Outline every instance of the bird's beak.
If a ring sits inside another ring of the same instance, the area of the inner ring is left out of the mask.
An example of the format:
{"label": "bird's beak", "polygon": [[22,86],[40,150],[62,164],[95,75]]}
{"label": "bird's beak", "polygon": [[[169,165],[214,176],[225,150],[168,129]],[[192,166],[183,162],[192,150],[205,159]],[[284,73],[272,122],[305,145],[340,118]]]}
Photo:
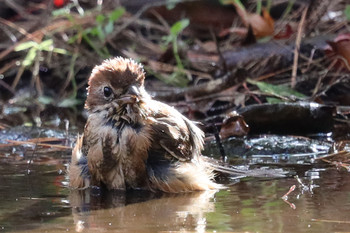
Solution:
{"label": "bird's beak", "polygon": [[139,88],[133,85],[131,85],[128,89],[127,94],[132,95],[137,97],[140,96],[140,92]]}
{"label": "bird's beak", "polygon": [[125,95],[118,99],[118,103],[119,105],[134,104],[138,102],[139,102],[140,91],[137,87],[132,85],[132,86],[129,87]]}

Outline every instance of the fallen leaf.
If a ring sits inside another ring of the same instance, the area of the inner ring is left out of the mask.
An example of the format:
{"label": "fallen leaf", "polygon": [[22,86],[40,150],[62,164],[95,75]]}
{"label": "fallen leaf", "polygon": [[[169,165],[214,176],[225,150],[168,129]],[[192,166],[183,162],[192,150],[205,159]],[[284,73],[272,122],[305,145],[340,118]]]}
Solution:
{"label": "fallen leaf", "polygon": [[247,28],[252,27],[253,32],[256,37],[256,38],[260,38],[268,36],[272,36],[274,33],[274,21],[267,10],[266,9],[262,9],[262,15],[254,13],[250,13],[246,11],[245,7],[238,1],[232,0],[228,0],[230,1],[225,1],[226,4],[233,4],[235,7],[238,15],[240,16],[243,23],[246,27]]}
{"label": "fallen leaf", "polygon": [[275,35],[274,34],[274,39],[287,39],[291,37],[291,36],[294,32],[291,25],[290,24],[286,24],[283,29],[283,30],[279,32]]}
{"label": "fallen leaf", "polygon": [[229,113],[223,121],[223,123],[221,127],[219,135],[220,135],[221,139],[224,139],[233,136],[243,136],[247,135],[249,131],[249,127],[245,121],[244,121],[243,117],[234,111],[234,112]]}
{"label": "fallen leaf", "polygon": [[258,38],[269,36],[273,35],[274,31],[274,21],[267,10],[263,8],[262,13],[262,17],[261,15],[249,13],[248,16],[246,24],[247,28],[250,24],[251,25],[254,35]]}
{"label": "fallen leaf", "polygon": [[305,98],[306,96],[303,94],[289,87],[281,85],[275,85],[264,82],[247,79],[247,82],[253,85],[255,85],[259,88],[261,92],[272,95],[278,97],[288,97],[286,98],[295,97],[301,99]]}
{"label": "fallen leaf", "polygon": [[[345,33],[347,34],[342,34],[337,36],[333,41],[327,41],[327,42],[329,46],[328,46],[324,49],[327,55],[332,59],[337,59],[337,62],[336,67],[342,66],[344,67],[345,66],[350,72],[350,33]],[[340,58],[338,57],[336,56],[340,56]]]}

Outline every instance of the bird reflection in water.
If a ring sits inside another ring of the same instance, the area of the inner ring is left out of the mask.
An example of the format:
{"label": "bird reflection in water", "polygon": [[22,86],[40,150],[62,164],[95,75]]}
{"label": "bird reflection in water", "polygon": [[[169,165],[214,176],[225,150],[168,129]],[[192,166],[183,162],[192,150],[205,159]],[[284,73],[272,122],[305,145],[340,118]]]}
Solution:
{"label": "bird reflection in water", "polygon": [[137,190],[123,191],[103,191],[91,189],[86,190],[73,190],[70,194],[70,203],[72,208],[75,227],[76,232],[91,231],[111,231],[134,232],[180,231],[202,232],[206,232],[206,213],[215,212],[214,197],[217,191],[213,190],[175,194],[157,192],[157,193],[146,191]]}

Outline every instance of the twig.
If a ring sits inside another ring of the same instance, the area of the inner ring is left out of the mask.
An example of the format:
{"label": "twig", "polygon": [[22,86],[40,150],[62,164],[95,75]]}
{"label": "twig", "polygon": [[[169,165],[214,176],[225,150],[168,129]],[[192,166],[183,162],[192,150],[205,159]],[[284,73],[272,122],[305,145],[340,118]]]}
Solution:
{"label": "twig", "polygon": [[261,100],[259,99],[258,98],[255,94],[252,94],[252,93],[248,87],[245,81],[242,86],[243,86],[246,91],[248,91],[248,93],[250,93],[253,98],[257,103],[262,104]]}
{"label": "twig", "polygon": [[25,66],[23,65],[21,65],[21,66],[17,72],[17,73],[14,80],[11,85],[11,88],[14,89],[15,89],[22,75],[25,70]]}
{"label": "twig", "polygon": [[0,122],[0,129],[2,130],[12,128],[8,125]]}
{"label": "twig", "polygon": [[221,136],[220,138],[218,127],[213,120],[212,123],[214,132],[215,140],[218,147],[221,155],[222,161],[224,164],[226,161],[226,157],[227,159],[226,155],[225,150],[221,141]]}
{"label": "twig", "polygon": [[[27,175],[31,174],[30,173],[30,169],[29,169],[31,164],[33,160],[34,155],[37,149],[38,144],[38,140],[37,142],[35,142],[34,146],[34,150],[33,150],[29,160],[27,164],[27,170],[26,168],[27,172]],[[41,135],[41,131],[39,131],[39,133],[38,137],[42,136]]]}
{"label": "twig", "polygon": [[[180,71],[180,70],[177,66],[175,66],[168,64],[160,62],[149,60],[148,63],[151,68],[158,71],[159,72],[173,72]],[[188,75],[195,75],[199,76],[203,78],[212,79],[212,76],[208,74],[207,73],[190,70],[185,69],[181,69],[182,72],[186,73]]]}
{"label": "twig", "polygon": [[32,74],[32,81],[31,85],[35,84],[36,89],[39,96],[41,96],[43,93],[41,81],[40,77],[39,72],[40,63],[41,51],[38,51],[36,55],[33,69]]}
{"label": "twig", "polygon": [[319,90],[321,85],[321,83],[324,78],[328,74],[329,70],[333,68],[334,65],[338,62],[337,60],[333,60],[332,62],[327,68],[324,74],[319,76],[319,77],[317,81],[316,85],[313,91],[312,97],[314,98]]}
{"label": "twig", "polygon": [[41,142],[39,143],[46,142],[57,142],[66,140],[63,138],[48,137],[45,137],[41,138],[40,137],[36,138],[29,139],[26,141],[33,142]]}
{"label": "twig", "polygon": [[301,179],[300,179],[298,175],[297,174],[294,178],[297,180],[300,185],[301,187],[302,185],[302,189],[305,190],[309,190],[308,186],[303,183]]}
{"label": "twig", "polygon": [[297,36],[296,39],[294,51],[293,67],[292,72],[291,83],[291,87],[294,88],[296,84],[296,80],[298,64],[299,51],[303,29],[304,24],[306,16],[308,9],[308,5],[304,10],[302,14],[301,20],[298,26]]}
{"label": "twig", "polygon": [[321,160],[327,163],[335,165],[337,169],[338,168],[341,167],[347,170],[348,171],[350,171],[350,164],[345,163],[338,161],[332,161],[325,159],[323,159]]}
{"label": "twig", "polygon": [[345,75],[341,77],[340,77],[332,83],[326,86],[323,91],[318,94],[317,96],[319,96],[325,93],[332,87],[336,84],[341,82],[342,80],[350,78],[349,77],[349,75]]}
{"label": "twig", "polygon": [[173,101],[177,101],[183,99],[185,95],[188,95],[192,97],[198,97],[216,93],[229,88],[236,84],[241,83],[243,78],[245,79],[247,77],[241,77],[243,76],[237,73],[239,72],[229,72],[220,78],[213,80],[209,81],[205,83],[194,86],[189,87],[178,90],[168,92],[164,94],[162,93],[157,93],[155,97],[158,99],[166,100],[170,102]]}
{"label": "twig", "polygon": [[19,26],[8,20],[1,18],[0,19],[0,23],[1,23],[16,30],[26,37],[27,38],[39,43],[40,41],[37,40],[37,38],[35,38],[32,34],[28,32],[23,28]]}
{"label": "twig", "polygon": [[[277,75],[284,73],[293,69],[293,66],[291,66],[289,67],[283,68],[279,70],[263,75],[262,75],[257,78],[253,80],[257,81],[261,81]],[[303,67],[308,65],[308,62],[306,62],[299,64],[299,67]]]}
{"label": "twig", "polygon": [[7,70],[11,69],[12,67],[16,65],[17,61],[15,60],[12,61],[6,64],[1,68],[0,69],[0,74],[4,74]]}
{"label": "twig", "polygon": [[350,221],[345,221],[335,220],[319,219],[311,219],[311,221],[320,222],[332,223],[345,224],[350,224]]}
{"label": "twig", "polygon": [[339,151],[339,152],[326,155],[322,157],[316,158],[314,159],[316,160],[320,160],[327,159],[333,157],[337,155],[345,155],[349,153],[350,153],[350,152],[346,151]]}
{"label": "twig", "polygon": [[[31,39],[33,40],[37,40],[41,41],[41,40],[45,34],[46,35],[53,31],[61,32],[66,30],[76,25],[82,25],[90,23],[93,23],[95,19],[95,15],[92,15],[87,17],[81,18],[76,17],[73,22],[67,19],[61,20],[53,23],[43,28],[37,30],[30,34],[32,35]],[[1,60],[14,50],[14,48],[20,44],[21,44],[30,40],[30,37],[26,37],[21,40],[0,53],[0,60]]]}
{"label": "twig", "polygon": [[288,199],[288,195],[295,190],[296,186],[297,185],[292,185],[294,186],[291,186],[288,192],[281,197],[283,199],[287,200]]}
{"label": "twig", "polygon": [[[168,33],[170,32],[170,27],[168,23],[158,12],[153,9],[149,12],[154,15],[163,26],[165,28],[161,28],[166,30],[164,31]],[[143,23],[146,21],[142,20],[140,21]]]}
{"label": "twig", "polygon": [[10,92],[11,92],[11,94],[15,95],[15,89],[14,89],[1,79],[0,80],[0,85],[2,86]]}
{"label": "twig", "polygon": [[24,7],[19,4],[15,3],[18,1],[9,0],[5,0],[5,3],[3,1],[2,4],[5,4],[11,8],[13,10],[19,15],[24,18],[28,20],[34,20],[39,18],[31,14],[27,14],[29,13],[25,11]]}
{"label": "twig", "polygon": [[163,1],[159,1],[161,2],[157,2],[149,4],[144,5],[141,9],[128,20],[125,23],[118,27],[118,29],[116,30],[107,37],[105,42],[109,41],[111,37],[112,38],[115,38],[116,36],[117,35],[134,22],[139,18],[140,18],[143,13],[151,7],[161,6],[165,4]]}
{"label": "twig", "polygon": [[[4,148],[17,146],[20,144],[16,143],[9,143],[7,144],[0,144],[0,148]],[[0,129],[5,129],[1,126],[0,124]]]}
{"label": "twig", "polygon": [[[72,80],[75,74],[74,68],[75,68],[76,59],[77,59],[79,54],[77,46],[74,50],[75,50],[70,62],[69,71],[66,79],[65,82],[62,87],[59,93],[61,93],[58,95],[62,96],[65,90],[69,84]],[[76,90],[74,90],[74,95],[76,92]]]}
{"label": "twig", "polygon": [[295,204],[290,202],[286,199],[281,199],[291,207],[289,208],[295,209],[296,209],[296,208]]}
{"label": "twig", "polygon": [[[130,39],[130,40],[135,41],[136,41],[143,46],[149,49],[154,53],[159,54],[163,53],[162,49],[160,48],[159,44],[156,44],[151,41],[146,39],[142,36],[138,35],[134,32],[131,30],[126,30],[122,32],[122,34]],[[113,41],[109,41],[110,44],[114,49],[119,50],[120,48],[119,46],[115,45]],[[149,59],[144,59],[147,60]]]}
{"label": "twig", "polygon": [[210,28],[210,33],[216,46],[216,50],[222,62],[223,68],[223,69],[226,73],[228,70],[226,60],[224,58],[221,50],[216,36],[213,30],[213,28]]}
{"label": "twig", "polygon": [[11,144],[22,145],[27,144],[40,146],[53,148],[60,149],[72,149],[71,147],[60,145],[52,144],[42,143],[27,141],[19,141],[11,140],[6,140],[6,141],[11,143],[9,144],[3,144],[0,146],[5,147],[5,145],[13,145]]}

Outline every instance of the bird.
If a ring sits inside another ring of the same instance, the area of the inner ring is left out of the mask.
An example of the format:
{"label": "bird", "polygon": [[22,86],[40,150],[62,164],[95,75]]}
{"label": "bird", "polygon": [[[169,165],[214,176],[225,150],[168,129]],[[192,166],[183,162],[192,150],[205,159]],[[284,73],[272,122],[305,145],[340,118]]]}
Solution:
{"label": "bird", "polygon": [[72,152],[71,162],[68,169],[69,185],[72,189],[85,189],[89,187],[104,187],[110,190],[147,190],[155,192],[179,193],[186,192],[222,189],[224,186],[215,182],[215,174],[214,170],[201,153],[204,142],[204,133],[196,124],[183,115],[173,107],[152,98],[145,89],[144,83],[146,74],[142,65],[130,58],[116,57],[105,60],[101,64],[94,67],[89,78],[85,105],[88,115],[83,134],[78,136],[76,144]]}

